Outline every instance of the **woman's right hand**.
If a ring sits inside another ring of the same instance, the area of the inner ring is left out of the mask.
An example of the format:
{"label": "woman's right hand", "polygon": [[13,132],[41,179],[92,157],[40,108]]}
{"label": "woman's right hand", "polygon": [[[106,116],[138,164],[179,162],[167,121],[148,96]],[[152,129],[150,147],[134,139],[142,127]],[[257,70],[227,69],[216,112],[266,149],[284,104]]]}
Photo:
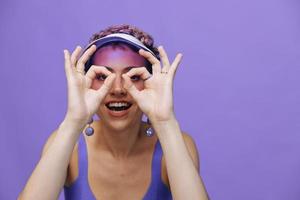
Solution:
{"label": "woman's right hand", "polygon": [[[85,64],[90,58],[96,50],[96,46],[92,45],[90,48],[85,51],[83,55],[79,58],[82,49],[78,45],[71,55],[68,50],[64,50],[65,66],[65,70],[67,79],[68,91],[68,106],[66,115],[66,119],[71,121],[83,127],[97,111],[99,108],[100,104],[110,89],[115,78],[115,74],[111,73],[106,67],[92,65],[85,75],[84,68]],[[101,87],[97,90],[92,89],[91,86],[94,79],[96,79],[99,74],[103,75],[107,77]]]}

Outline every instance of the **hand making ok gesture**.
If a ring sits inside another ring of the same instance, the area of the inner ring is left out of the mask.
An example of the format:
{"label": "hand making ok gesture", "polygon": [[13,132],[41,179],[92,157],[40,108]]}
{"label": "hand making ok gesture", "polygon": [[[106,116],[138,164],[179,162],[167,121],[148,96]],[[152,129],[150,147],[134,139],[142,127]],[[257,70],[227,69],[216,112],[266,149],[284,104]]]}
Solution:
{"label": "hand making ok gesture", "polygon": [[[67,79],[68,89],[68,108],[66,117],[76,122],[86,124],[93,115],[99,108],[101,102],[104,98],[110,89],[115,78],[115,74],[111,73],[107,68],[100,66],[91,66],[85,75],[84,68],[85,64],[90,58],[96,50],[96,46],[93,44],[90,48],[85,51],[80,58],[81,49],[82,48],[78,46],[70,56],[69,50],[64,50],[65,64],[65,70]],[[96,77],[99,73],[107,75],[107,77],[102,86],[97,90],[91,89],[92,82]]]}
{"label": "hand making ok gesture", "polygon": [[[161,45],[158,49],[162,63],[162,68],[160,62],[155,56],[148,52],[142,49],[139,50],[139,54],[148,60],[152,65],[152,76],[145,67],[137,68],[133,68],[125,74],[122,75],[125,81],[124,87],[130,94],[135,100],[140,108],[149,118],[152,123],[154,123],[157,121],[165,121],[170,119],[174,117],[173,102],[173,82],[176,70],[182,58],[182,54],[177,54],[173,62],[170,65],[169,59],[165,51]],[[144,85],[145,88],[143,90],[139,91],[132,82],[130,78],[135,75],[139,75],[143,79],[145,80]]]}

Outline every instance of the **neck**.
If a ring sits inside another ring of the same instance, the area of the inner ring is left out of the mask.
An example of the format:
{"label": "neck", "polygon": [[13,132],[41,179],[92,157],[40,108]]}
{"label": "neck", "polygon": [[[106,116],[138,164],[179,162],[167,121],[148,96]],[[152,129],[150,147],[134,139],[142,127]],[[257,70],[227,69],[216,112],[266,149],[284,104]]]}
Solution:
{"label": "neck", "polygon": [[135,147],[137,146],[136,144],[138,140],[141,136],[142,128],[142,123],[140,122],[132,123],[129,128],[127,128],[122,130],[118,130],[111,128],[113,127],[107,126],[101,119],[97,124],[98,134],[97,133],[93,136],[95,137],[93,144],[97,147],[100,147],[104,150],[110,153],[114,157],[119,158],[123,158],[127,157],[133,152]]}

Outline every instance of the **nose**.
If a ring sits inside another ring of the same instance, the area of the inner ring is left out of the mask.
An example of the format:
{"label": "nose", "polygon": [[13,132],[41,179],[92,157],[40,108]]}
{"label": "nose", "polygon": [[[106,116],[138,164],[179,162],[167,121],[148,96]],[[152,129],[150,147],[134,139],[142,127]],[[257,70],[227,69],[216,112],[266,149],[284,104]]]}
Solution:
{"label": "nose", "polygon": [[112,85],[112,87],[110,91],[110,94],[115,97],[122,97],[126,96],[127,93],[124,87],[123,86],[123,80],[121,74],[119,75],[116,74],[116,77]]}

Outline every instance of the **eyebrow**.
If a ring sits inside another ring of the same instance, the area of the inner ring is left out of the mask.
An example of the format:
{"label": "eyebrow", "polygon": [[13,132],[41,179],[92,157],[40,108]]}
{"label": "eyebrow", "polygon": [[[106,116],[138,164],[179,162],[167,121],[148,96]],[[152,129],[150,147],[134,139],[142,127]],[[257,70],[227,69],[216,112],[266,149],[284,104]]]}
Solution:
{"label": "eyebrow", "polygon": [[[126,72],[132,69],[133,68],[146,67],[144,66],[129,66],[125,68],[124,67],[123,71],[127,71]],[[115,71],[112,69],[114,68],[112,68],[108,66],[103,66],[106,68],[111,72]]]}

